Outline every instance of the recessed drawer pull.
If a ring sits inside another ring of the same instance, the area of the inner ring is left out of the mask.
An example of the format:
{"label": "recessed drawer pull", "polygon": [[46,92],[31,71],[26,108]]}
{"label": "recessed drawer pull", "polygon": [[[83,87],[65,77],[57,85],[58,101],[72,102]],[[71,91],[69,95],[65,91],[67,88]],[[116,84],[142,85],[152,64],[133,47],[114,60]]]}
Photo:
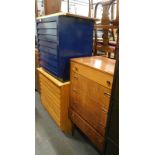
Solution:
{"label": "recessed drawer pull", "polygon": [[110,97],[112,95],[109,93],[104,92],[104,95],[106,95]]}
{"label": "recessed drawer pull", "polygon": [[75,71],[78,71],[78,69],[79,68],[75,67]]}
{"label": "recessed drawer pull", "polygon": [[78,79],[78,76],[74,75],[74,78],[77,79]]}
{"label": "recessed drawer pull", "polygon": [[74,92],[78,92],[77,91],[74,87],[73,90]]}
{"label": "recessed drawer pull", "polygon": [[101,107],[101,110],[107,113],[107,110],[103,107]]}
{"label": "recessed drawer pull", "polygon": [[103,143],[103,140],[98,140],[99,143]]}
{"label": "recessed drawer pull", "polygon": [[110,81],[106,81],[107,85],[110,86],[111,86],[111,82]]}
{"label": "recessed drawer pull", "polygon": [[73,102],[74,104],[78,104],[78,102],[74,101]]}
{"label": "recessed drawer pull", "polygon": [[99,126],[103,128],[105,128],[105,126],[101,123],[99,123]]}

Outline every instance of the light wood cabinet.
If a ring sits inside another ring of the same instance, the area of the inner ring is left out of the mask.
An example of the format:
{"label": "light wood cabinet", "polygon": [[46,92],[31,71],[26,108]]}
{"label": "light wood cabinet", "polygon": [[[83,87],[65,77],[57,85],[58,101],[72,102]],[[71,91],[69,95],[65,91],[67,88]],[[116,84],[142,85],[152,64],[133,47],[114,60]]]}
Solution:
{"label": "light wood cabinet", "polygon": [[56,123],[60,128],[63,132],[67,133],[71,132],[71,122],[68,116],[69,98],[70,82],[67,82],[63,83],[59,81],[55,78],[49,74],[42,68],[38,68],[39,83],[40,87],[40,91],[41,101],[43,105],[48,112],[49,114]]}
{"label": "light wood cabinet", "polygon": [[73,123],[83,131],[86,135],[95,145],[99,150],[103,150],[104,138],[105,130],[107,122],[107,115],[108,113],[111,94],[111,92],[113,81],[113,75],[115,67],[115,60],[114,60],[99,56],[95,56],[93,57],[77,58],[71,59],[71,71],[70,75],[71,80],[70,99],[70,106],[69,110],[70,114],[70,117]]}

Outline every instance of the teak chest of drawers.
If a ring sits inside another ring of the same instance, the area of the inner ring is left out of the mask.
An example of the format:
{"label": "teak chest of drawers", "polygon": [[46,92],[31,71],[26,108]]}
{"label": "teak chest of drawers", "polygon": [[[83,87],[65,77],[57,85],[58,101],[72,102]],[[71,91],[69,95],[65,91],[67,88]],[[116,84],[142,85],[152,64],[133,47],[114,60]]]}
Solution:
{"label": "teak chest of drawers", "polygon": [[62,131],[66,133],[71,132],[71,123],[68,117],[69,96],[70,84],[70,82],[67,82],[63,83],[59,81],[45,71],[44,72],[43,68],[39,68],[37,69],[38,71],[39,79],[40,91],[41,101],[43,105],[53,119],[60,128]]}
{"label": "teak chest of drawers", "polygon": [[71,74],[70,72],[71,84],[70,101],[69,114],[71,119],[74,124],[82,130],[85,134],[95,145],[99,150],[103,150],[104,138],[105,131],[107,120],[107,114],[109,109],[109,105],[110,99],[113,80],[113,76],[115,67],[115,60],[112,60],[104,57],[98,56],[93,56],[95,57],[91,57],[79,58],[71,59]]}

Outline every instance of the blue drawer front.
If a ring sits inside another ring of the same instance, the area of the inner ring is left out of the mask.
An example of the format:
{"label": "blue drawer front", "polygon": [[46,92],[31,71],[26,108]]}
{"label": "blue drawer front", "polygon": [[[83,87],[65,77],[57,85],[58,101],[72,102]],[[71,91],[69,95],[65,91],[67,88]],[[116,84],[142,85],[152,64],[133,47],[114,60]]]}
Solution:
{"label": "blue drawer front", "polygon": [[57,36],[49,35],[43,35],[39,34],[38,37],[39,40],[50,41],[57,43],[58,41],[57,40]]}
{"label": "blue drawer front", "polygon": [[38,23],[38,24],[37,28],[40,29],[46,29],[53,28],[57,28],[57,24],[56,21],[52,21],[54,22],[42,23]]}
{"label": "blue drawer front", "polygon": [[39,46],[39,50],[42,51],[46,52],[50,54],[57,55],[57,49],[55,49],[43,46]]}
{"label": "blue drawer front", "polygon": [[40,66],[46,69],[48,72],[53,74],[54,75],[59,77],[59,73],[57,68],[50,67],[52,66],[47,63],[47,62],[40,60]]}
{"label": "blue drawer front", "polygon": [[51,48],[57,49],[57,43],[51,42],[40,40],[38,43],[39,45]]}
{"label": "blue drawer front", "polygon": [[58,67],[58,62],[57,57],[51,54],[46,53],[44,52],[40,52],[39,59],[43,61],[45,61],[53,67],[59,68]]}
{"label": "blue drawer front", "polygon": [[55,35],[56,37],[57,33],[57,30],[55,29],[39,29],[38,32],[38,34],[44,34]]}

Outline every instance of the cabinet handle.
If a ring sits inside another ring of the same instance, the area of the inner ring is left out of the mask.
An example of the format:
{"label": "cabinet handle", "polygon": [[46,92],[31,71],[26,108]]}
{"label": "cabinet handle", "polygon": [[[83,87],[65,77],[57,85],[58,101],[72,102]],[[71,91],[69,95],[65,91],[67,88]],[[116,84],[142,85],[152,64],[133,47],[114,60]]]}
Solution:
{"label": "cabinet handle", "polygon": [[75,71],[78,71],[78,69],[79,68],[75,67]]}
{"label": "cabinet handle", "polygon": [[107,110],[103,107],[101,107],[101,110],[107,113]]}
{"label": "cabinet handle", "polygon": [[103,127],[104,127],[102,123],[100,121],[99,125]]}
{"label": "cabinet handle", "polygon": [[74,75],[74,78],[77,79],[78,79],[78,76]]}
{"label": "cabinet handle", "polygon": [[106,81],[107,85],[110,86],[111,84],[111,82],[110,81]]}
{"label": "cabinet handle", "polygon": [[74,92],[78,92],[77,91],[74,87],[73,90]]}
{"label": "cabinet handle", "polygon": [[103,140],[98,140],[99,143],[103,143]]}
{"label": "cabinet handle", "polygon": [[104,96],[105,95],[110,97],[112,95],[109,93],[104,92]]}

